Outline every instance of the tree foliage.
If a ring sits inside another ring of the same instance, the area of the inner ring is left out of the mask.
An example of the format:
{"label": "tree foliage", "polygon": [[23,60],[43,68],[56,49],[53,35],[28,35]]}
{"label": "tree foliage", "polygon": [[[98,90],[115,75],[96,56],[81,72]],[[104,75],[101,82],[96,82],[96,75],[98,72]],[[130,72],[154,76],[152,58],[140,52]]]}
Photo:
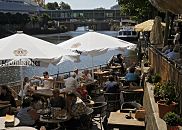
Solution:
{"label": "tree foliage", "polygon": [[1,25],[10,24],[23,25],[21,26],[25,25],[25,24],[30,22],[30,16],[27,14],[22,14],[18,13],[14,14],[8,13],[2,13],[1,11],[0,16],[0,23]]}
{"label": "tree foliage", "polygon": [[70,10],[71,8],[69,4],[62,2],[60,2],[59,6],[61,10]]}
{"label": "tree foliage", "polygon": [[135,20],[141,21],[152,18],[154,18],[155,14],[158,11],[155,9],[154,8],[149,1],[150,0],[118,0],[118,4],[120,5],[121,9],[121,13],[122,15],[133,16],[137,19]]}
{"label": "tree foliage", "polygon": [[46,9],[53,10],[59,9],[59,6],[57,2],[52,3],[48,2],[45,7]]}
{"label": "tree foliage", "polygon": [[60,2],[59,4],[56,2],[50,3],[52,2],[48,2],[45,6],[46,9],[53,10],[70,10],[71,8],[72,7],[68,4],[64,2]]}
{"label": "tree foliage", "polygon": [[40,20],[41,26],[47,26],[48,24],[49,19],[50,21],[50,16],[48,14],[44,13],[40,16]]}

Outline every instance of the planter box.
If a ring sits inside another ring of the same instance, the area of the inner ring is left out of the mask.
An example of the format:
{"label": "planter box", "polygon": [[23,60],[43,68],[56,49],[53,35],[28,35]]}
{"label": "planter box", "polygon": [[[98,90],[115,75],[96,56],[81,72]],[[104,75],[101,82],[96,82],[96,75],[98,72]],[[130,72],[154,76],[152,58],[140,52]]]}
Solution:
{"label": "planter box", "polygon": [[163,118],[166,113],[174,110],[175,109],[177,104],[174,102],[173,103],[168,105],[164,103],[166,102],[164,101],[158,101],[157,104],[158,104],[159,112],[159,117],[162,118]]}
{"label": "planter box", "polygon": [[180,130],[180,126],[173,126],[167,125],[167,130]]}

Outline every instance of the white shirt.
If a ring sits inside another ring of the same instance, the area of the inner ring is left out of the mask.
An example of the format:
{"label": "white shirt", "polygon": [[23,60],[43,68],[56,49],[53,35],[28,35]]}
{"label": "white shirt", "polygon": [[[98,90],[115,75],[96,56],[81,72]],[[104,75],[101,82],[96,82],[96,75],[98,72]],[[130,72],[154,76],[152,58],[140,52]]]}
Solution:
{"label": "white shirt", "polygon": [[181,34],[177,33],[176,34],[174,37],[173,43],[175,44],[179,44],[180,35]]}
{"label": "white shirt", "polygon": [[19,97],[26,96],[28,88],[30,87],[30,82],[27,82],[24,86],[23,93],[21,89],[18,95],[21,96]]}
{"label": "white shirt", "polygon": [[82,75],[82,73],[78,73],[78,75],[77,73],[75,78],[77,81],[78,83],[81,79]]}
{"label": "white shirt", "polygon": [[48,80],[43,77],[41,77],[42,82],[43,80],[43,85],[45,89],[52,89],[53,87],[53,77],[49,77]]}
{"label": "white shirt", "polygon": [[91,74],[89,72],[87,75],[83,74],[82,76],[84,80],[84,81],[88,81],[93,80]]}
{"label": "white shirt", "polygon": [[68,77],[70,78],[64,79],[66,88],[72,90],[76,90],[77,86],[78,88],[78,83],[76,79],[72,77]]}

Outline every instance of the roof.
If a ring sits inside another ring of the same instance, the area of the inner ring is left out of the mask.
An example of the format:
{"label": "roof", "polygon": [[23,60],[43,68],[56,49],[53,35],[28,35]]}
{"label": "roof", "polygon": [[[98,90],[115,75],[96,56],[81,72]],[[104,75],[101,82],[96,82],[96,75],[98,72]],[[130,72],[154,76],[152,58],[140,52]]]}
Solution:
{"label": "roof", "polygon": [[153,6],[154,6],[160,10],[163,11],[167,11],[171,12],[175,14],[181,14],[182,12],[182,1],[180,0],[149,0]]}
{"label": "roof", "polygon": [[27,3],[23,1],[19,1],[13,0],[15,1],[9,0],[0,0],[0,11],[9,12],[34,12],[42,10],[41,7],[34,5],[33,5],[29,3]]}

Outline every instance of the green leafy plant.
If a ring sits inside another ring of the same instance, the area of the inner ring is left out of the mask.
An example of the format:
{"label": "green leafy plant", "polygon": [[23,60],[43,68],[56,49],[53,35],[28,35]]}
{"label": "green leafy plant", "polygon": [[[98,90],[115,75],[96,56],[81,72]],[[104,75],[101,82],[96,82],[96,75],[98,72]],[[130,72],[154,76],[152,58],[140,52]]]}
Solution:
{"label": "green leafy plant", "polygon": [[162,84],[160,83],[156,83],[154,89],[154,96],[158,98],[162,98]]}
{"label": "green leafy plant", "polygon": [[152,83],[157,83],[161,81],[161,77],[160,74],[156,73],[153,75],[149,75],[148,78],[147,82]]}
{"label": "green leafy plant", "polygon": [[168,112],[168,114],[167,112],[163,118],[166,123],[167,124],[171,126],[175,126],[178,125],[181,119],[180,116],[173,112]]}
{"label": "green leafy plant", "polygon": [[182,118],[180,118],[178,123],[179,123],[180,126],[182,126]]}
{"label": "green leafy plant", "polygon": [[155,84],[154,92],[154,96],[156,97],[160,97],[161,99],[166,101],[166,104],[171,104],[172,102],[176,102],[177,100],[177,96],[175,88],[176,87],[174,82],[170,81],[167,82],[161,83],[159,83]]}

